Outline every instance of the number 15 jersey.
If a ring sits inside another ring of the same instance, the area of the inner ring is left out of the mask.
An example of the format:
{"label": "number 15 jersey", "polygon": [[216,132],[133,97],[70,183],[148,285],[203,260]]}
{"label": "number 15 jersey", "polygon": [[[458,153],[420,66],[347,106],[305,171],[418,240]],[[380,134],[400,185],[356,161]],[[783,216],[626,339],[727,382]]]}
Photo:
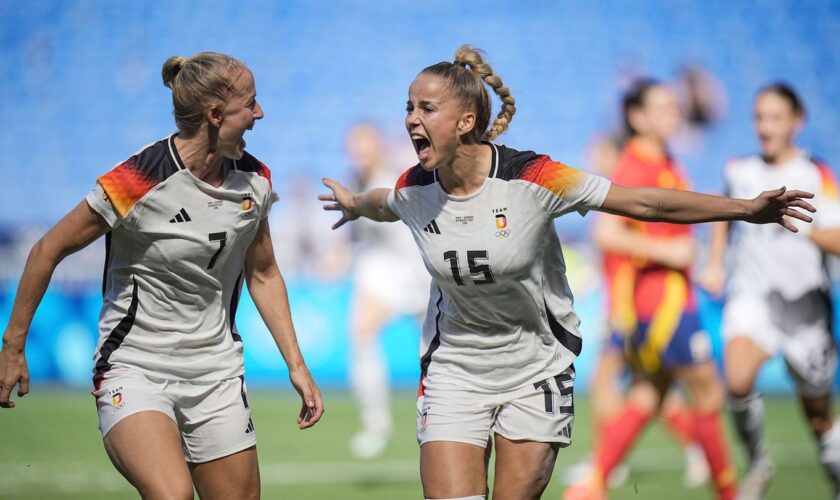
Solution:
{"label": "number 15 jersey", "polygon": [[388,198],[389,206],[411,230],[427,268],[433,278],[420,351],[423,383],[454,382],[459,386],[482,392],[504,391],[559,373],[569,366],[580,352],[582,344],[578,327],[580,322],[573,309],[573,298],[565,276],[565,264],[560,243],[553,224],[553,218],[572,211],[583,213],[602,205],[610,186],[609,181],[553,161],[546,156],[487,143],[492,149],[492,164],[490,174],[481,188],[468,196],[453,196],[444,191],[435,172],[426,171],[418,165],[403,173]]}
{"label": "number 15 jersey", "polygon": [[218,188],[195,178],[178,156],[173,135],[146,147],[99,178],[96,187],[85,197],[88,203],[112,227],[106,238],[106,260],[103,281],[103,305],[99,322],[100,336],[95,356],[94,381],[96,386],[112,367],[126,367],[162,379],[187,379],[195,381],[216,381],[239,376],[244,370],[241,340],[234,319],[242,287],[245,255],[273,201],[269,170],[248,152],[239,160],[224,159],[225,178]]}

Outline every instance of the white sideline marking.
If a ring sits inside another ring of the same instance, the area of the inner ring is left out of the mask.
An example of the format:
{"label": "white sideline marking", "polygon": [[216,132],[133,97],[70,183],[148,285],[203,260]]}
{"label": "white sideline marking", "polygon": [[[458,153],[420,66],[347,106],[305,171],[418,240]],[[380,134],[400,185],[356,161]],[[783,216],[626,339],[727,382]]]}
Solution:
{"label": "white sideline marking", "polygon": [[[260,468],[262,484],[269,486],[379,482],[402,482],[419,481],[419,465],[417,459],[391,459],[366,462],[355,461],[303,462],[292,463],[288,462],[263,463]],[[0,462],[0,492],[5,494],[23,492],[37,486],[46,490],[73,493],[89,491],[118,492],[134,490],[109,464],[105,469],[77,464],[49,462],[22,464],[15,462]],[[649,472],[681,470],[684,464],[681,451],[675,446],[659,448],[644,447],[631,451],[629,462],[632,472]],[[818,468],[816,445],[810,442],[794,443],[772,443],[771,448],[777,466],[798,466],[812,464]],[[561,449],[559,471],[570,465],[571,458],[580,458],[580,454],[570,454],[564,457]],[[738,453],[733,445],[732,454]]]}

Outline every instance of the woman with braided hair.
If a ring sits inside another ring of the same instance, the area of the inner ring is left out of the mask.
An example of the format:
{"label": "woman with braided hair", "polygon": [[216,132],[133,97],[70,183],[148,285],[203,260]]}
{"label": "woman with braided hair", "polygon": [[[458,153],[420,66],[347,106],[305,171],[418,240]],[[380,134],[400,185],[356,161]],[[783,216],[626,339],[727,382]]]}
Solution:
{"label": "woman with braided hair", "polygon": [[[476,49],[464,45],[456,51],[455,62],[442,62],[423,69],[409,87],[405,124],[420,161],[401,176],[394,189],[375,189],[356,195],[331,178],[323,182],[333,193],[318,195],[327,209],[343,213],[333,229],[362,216],[377,221],[403,221],[411,230],[432,279],[429,304],[421,344],[421,379],[417,404],[417,438],[420,445],[420,472],[426,499],[483,499],[488,494],[486,465],[491,444],[496,446],[494,498],[539,498],[549,481],[559,448],[570,444],[574,410],[572,395],[575,372],[572,364],[583,346],[553,219],[568,212],[604,211],[638,219],[684,223],[740,219],[758,223],[775,222],[795,231],[784,215],[808,221],[810,217],[793,208],[813,209],[804,199],[811,194],[781,189],[763,193],[751,201],[657,188],[627,188],[567,166],[530,151],[519,151],[490,142],[506,130],[515,111],[513,96]],[[491,123],[491,105],[484,83],[490,86],[503,103],[497,119]]]}

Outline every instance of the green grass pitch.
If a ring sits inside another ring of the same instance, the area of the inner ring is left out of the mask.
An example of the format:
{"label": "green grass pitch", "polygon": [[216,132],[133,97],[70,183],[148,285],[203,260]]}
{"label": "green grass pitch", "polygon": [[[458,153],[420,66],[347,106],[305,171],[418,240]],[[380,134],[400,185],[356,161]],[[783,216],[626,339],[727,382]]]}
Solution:
{"label": "green grass pitch", "polygon": [[[422,498],[418,469],[418,450],[414,437],[414,396],[409,392],[396,393],[393,404],[396,421],[395,437],[383,458],[367,462],[354,461],[347,448],[347,442],[357,426],[357,416],[349,396],[338,391],[325,394],[326,414],[317,427],[307,431],[297,431],[294,421],[299,401],[288,391],[251,390],[263,484],[263,499],[343,499],[347,500],[410,499]],[[136,498],[136,493],[113,468],[103,450],[98,432],[93,398],[84,391],[36,386],[33,393],[20,401],[17,409],[0,411],[0,499],[97,499]],[[767,434],[778,471],[768,499],[829,498],[828,484],[817,463],[816,448],[804,424],[796,401],[791,398],[768,398],[767,403]],[[682,486],[682,455],[674,441],[656,424],[651,427],[630,455],[631,476],[626,484],[612,491],[611,499],[712,499],[709,488],[685,490]],[[563,470],[589,452],[592,437],[587,400],[579,398],[572,446],[561,451],[553,479],[543,498],[560,499],[563,488],[561,478]],[[732,448],[739,466],[743,466],[740,452]]]}

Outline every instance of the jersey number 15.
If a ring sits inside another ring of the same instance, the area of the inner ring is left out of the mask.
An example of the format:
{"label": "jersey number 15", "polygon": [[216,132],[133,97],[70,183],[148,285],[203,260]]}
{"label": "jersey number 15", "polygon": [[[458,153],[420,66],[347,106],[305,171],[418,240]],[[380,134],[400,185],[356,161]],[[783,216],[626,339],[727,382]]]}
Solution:
{"label": "jersey number 15", "polygon": [[[489,259],[487,250],[471,250],[467,252],[467,261],[470,273],[474,285],[485,285],[497,283],[491,271],[489,264],[480,264],[476,261]],[[461,275],[458,253],[454,250],[444,252],[443,256],[444,260],[449,262],[453,278],[458,286],[467,285]]]}

